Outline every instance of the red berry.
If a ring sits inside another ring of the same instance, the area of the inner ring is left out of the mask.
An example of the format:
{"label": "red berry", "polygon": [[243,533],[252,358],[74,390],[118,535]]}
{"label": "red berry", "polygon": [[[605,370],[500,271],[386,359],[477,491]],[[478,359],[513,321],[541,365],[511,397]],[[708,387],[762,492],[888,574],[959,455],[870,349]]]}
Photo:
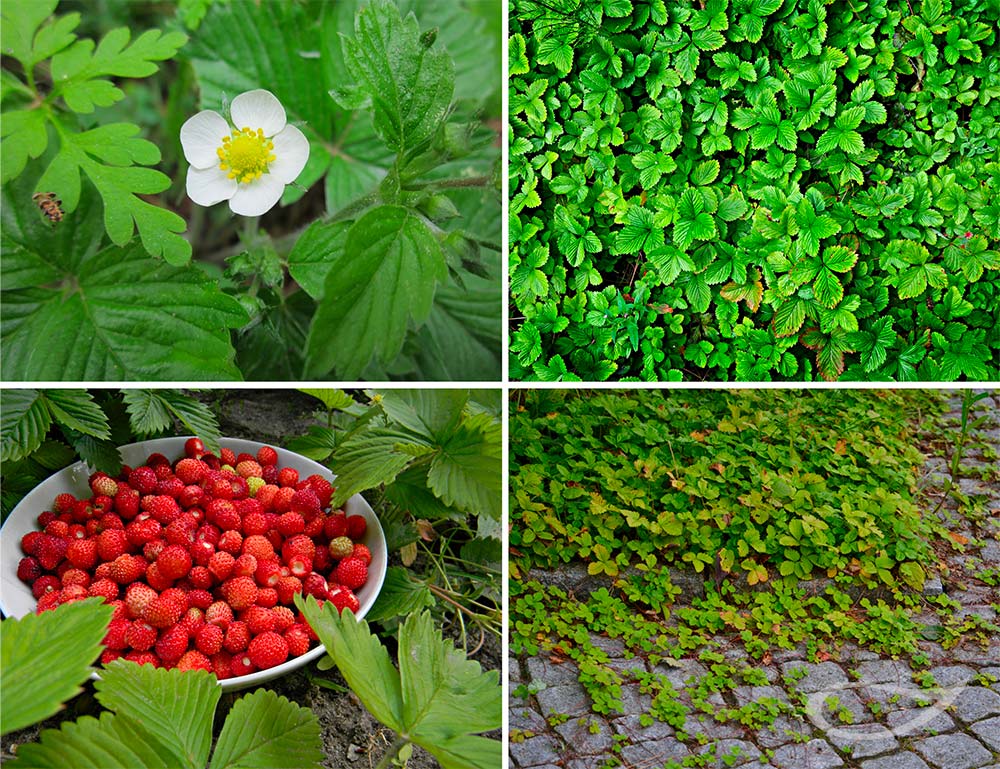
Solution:
{"label": "red berry", "polygon": [[256,457],[259,464],[263,466],[273,466],[277,464],[278,460],[278,455],[276,450],[269,446],[263,446],[258,451]]}
{"label": "red berry", "polygon": [[126,632],[126,644],[137,651],[146,651],[152,648],[157,640],[157,631],[147,623],[140,620],[136,620],[129,627]]}
{"label": "red berry", "polygon": [[146,570],[146,564],[145,560],[129,554],[124,554],[117,557],[111,564],[108,575],[110,579],[121,585],[127,585],[140,579],[144,574]]}
{"label": "red berry", "polygon": [[235,654],[231,660],[231,673],[234,678],[256,672],[257,668],[252,663],[248,655],[244,654]]}
{"label": "red berry", "polygon": [[209,606],[205,611],[205,622],[217,625],[225,630],[233,620],[233,613],[231,607],[223,601],[216,601]]}
{"label": "red berry", "polygon": [[367,526],[367,521],[365,517],[360,515],[353,515],[347,517],[347,534],[352,540],[357,541],[363,538],[366,532]]}
{"label": "red berry", "polygon": [[330,601],[340,613],[345,609],[349,609],[356,614],[360,608],[360,603],[353,591],[345,587],[338,586],[330,590],[329,597]]}
{"label": "red berry", "polygon": [[235,562],[235,558],[228,552],[221,550],[214,553],[209,560],[207,569],[221,582],[229,578],[232,572]]}
{"label": "red berry", "polygon": [[347,522],[347,518],[342,512],[338,512],[326,517],[324,523],[324,533],[327,538],[331,540],[346,536],[348,528]]}
{"label": "red berry", "polygon": [[294,623],[284,630],[283,637],[286,642],[291,656],[295,657],[306,653],[309,649],[311,641],[305,627],[300,624]]}
{"label": "red berry", "polygon": [[66,493],[62,493],[57,496],[53,504],[53,510],[58,514],[72,512],[74,506],[77,500],[72,494]]}
{"label": "red berry", "polygon": [[282,557],[286,564],[294,557],[298,556],[306,558],[311,561],[315,556],[316,548],[315,542],[309,537],[304,535],[297,535],[286,540],[282,547]]}
{"label": "red berry", "polygon": [[275,559],[275,553],[274,548],[270,541],[264,536],[255,534],[248,536],[243,540],[242,547],[242,553],[246,555],[252,555],[258,562]]}
{"label": "red berry", "polygon": [[287,660],[289,651],[288,644],[282,636],[272,631],[267,631],[256,636],[250,643],[247,649],[247,654],[254,665],[260,669],[267,669],[281,664]]}
{"label": "red berry", "polygon": [[367,566],[362,559],[351,556],[341,561],[333,573],[333,577],[336,581],[352,590],[359,588],[367,581],[368,571]]}
{"label": "red berry", "polygon": [[370,566],[372,559],[372,555],[369,548],[363,544],[355,544],[353,550],[352,555],[364,561],[367,566]]}
{"label": "red berry", "polygon": [[311,595],[319,599],[326,599],[327,595],[328,587],[326,579],[319,574],[315,573],[309,573],[303,580],[303,593],[306,595]]}
{"label": "red berry", "polygon": [[95,495],[102,495],[110,497],[114,497],[118,491],[118,484],[110,477],[103,473],[98,473],[90,480],[90,488]]}
{"label": "red berry", "polygon": [[146,466],[142,466],[130,471],[128,478],[128,485],[134,489],[140,494],[150,494],[155,490],[158,480],[155,471],[150,467]]}
{"label": "red berry", "polygon": [[234,621],[229,623],[225,633],[223,644],[226,650],[232,653],[240,652],[246,649],[250,639],[248,630],[246,624],[240,621]]}
{"label": "red berry", "polygon": [[177,477],[186,485],[196,484],[204,478],[207,468],[200,460],[188,457],[179,460],[174,467],[174,471]]}
{"label": "red berry", "polygon": [[186,456],[195,459],[200,459],[206,452],[204,444],[198,437],[192,437],[185,442],[184,449]]}
{"label": "red berry", "polygon": [[152,652],[144,651],[131,651],[123,657],[126,659],[140,665],[149,664],[155,667],[159,667],[159,663],[157,657]]}
{"label": "red berry", "polygon": [[109,579],[99,579],[92,582],[88,588],[88,595],[104,597],[107,603],[117,600],[119,593],[118,585]]}
{"label": "red berry", "polygon": [[156,561],[159,570],[164,577],[173,580],[181,579],[188,575],[193,563],[190,554],[180,545],[171,545],[162,551]]}
{"label": "red berry", "polygon": [[243,478],[258,477],[262,476],[263,470],[260,464],[253,460],[245,460],[237,463],[235,467],[236,473]]}
{"label": "red berry", "polygon": [[268,608],[276,607],[278,600],[278,595],[276,589],[267,587],[258,588],[258,595],[256,605]]}
{"label": "red berry", "polygon": [[164,629],[176,624],[180,619],[184,609],[176,602],[161,595],[153,599],[143,610],[141,617],[145,622],[155,628]]}
{"label": "red berry", "polygon": [[146,514],[144,514],[132,520],[125,528],[125,533],[127,541],[133,546],[139,547],[159,537],[163,529],[160,523]]}
{"label": "red berry", "polygon": [[299,513],[308,519],[316,516],[320,511],[320,502],[318,497],[314,491],[310,488],[304,488],[294,492],[290,502],[290,508],[291,512]]}
{"label": "red berry", "polygon": [[120,651],[128,647],[126,636],[128,629],[131,624],[128,620],[120,619],[113,619],[109,625],[106,635],[102,642],[108,649]]}
{"label": "red berry", "polygon": [[155,651],[163,663],[170,665],[179,661],[188,649],[189,636],[185,626],[177,624],[163,631],[155,644]]}
{"label": "red berry", "polygon": [[181,509],[177,502],[173,497],[166,495],[159,495],[149,498],[147,503],[145,497],[142,501],[146,503],[145,508],[156,520],[165,525],[168,524],[181,514]]}
{"label": "red berry", "polygon": [[54,570],[64,558],[69,543],[65,539],[49,534],[43,534],[39,539],[35,550],[35,554],[41,567],[46,570]]}
{"label": "red berry", "polygon": [[222,594],[232,608],[237,611],[244,610],[256,602],[258,589],[253,579],[244,575],[227,580],[221,587]]}
{"label": "red berry", "polygon": [[35,580],[32,586],[32,594],[37,599],[41,599],[42,596],[52,593],[57,593],[61,586],[61,582],[57,577],[50,575],[43,575]]}
{"label": "red berry", "polygon": [[176,668],[183,671],[198,670],[203,670],[211,672],[212,668],[211,662],[207,656],[201,652],[196,650],[192,650],[185,653],[177,663]]}
{"label": "red berry", "polygon": [[294,595],[302,591],[302,583],[297,577],[291,576],[284,576],[279,578],[275,586],[278,594],[278,600],[284,604],[292,604]]}
{"label": "red berry", "polygon": [[216,625],[212,624],[205,624],[200,628],[195,636],[195,644],[198,650],[207,655],[213,655],[221,651],[224,637],[224,631]]}
{"label": "red berry", "polygon": [[328,480],[317,474],[312,474],[306,480],[310,487],[316,494],[320,501],[322,507],[327,507],[330,503],[334,489],[332,485]]}
{"label": "red berry", "polygon": [[255,605],[248,608],[241,614],[241,621],[245,622],[251,635],[257,635],[266,631],[270,631],[275,629],[275,619],[270,610],[264,607]]}
{"label": "red berry", "polygon": [[240,576],[253,577],[257,568],[257,560],[252,554],[243,554],[238,557],[233,565],[232,576]]}
{"label": "red berry", "polygon": [[36,581],[42,575],[42,569],[37,559],[31,556],[27,556],[19,561],[17,571],[17,575],[19,579],[30,584]]}

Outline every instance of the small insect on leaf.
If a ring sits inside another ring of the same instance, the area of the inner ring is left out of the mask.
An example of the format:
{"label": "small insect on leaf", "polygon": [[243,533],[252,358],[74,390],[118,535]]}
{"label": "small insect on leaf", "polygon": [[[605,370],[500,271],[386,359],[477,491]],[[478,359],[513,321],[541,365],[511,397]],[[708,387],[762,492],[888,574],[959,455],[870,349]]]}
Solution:
{"label": "small insect on leaf", "polygon": [[62,201],[57,198],[54,192],[38,192],[32,195],[33,200],[38,206],[47,219],[54,224],[60,222],[63,218],[64,214],[61,207]]}

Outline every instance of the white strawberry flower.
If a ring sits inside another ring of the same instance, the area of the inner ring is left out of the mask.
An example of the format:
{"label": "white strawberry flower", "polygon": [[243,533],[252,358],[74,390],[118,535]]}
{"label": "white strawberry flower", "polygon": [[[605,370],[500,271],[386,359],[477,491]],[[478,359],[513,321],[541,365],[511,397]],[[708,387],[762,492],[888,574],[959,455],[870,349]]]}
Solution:
{"label": "white strawberry flower", "polygon": [[186,184],[187,194],[197,205],[208,206],[227,200],[233,213],[245,216],[258,216],[267,212],[278,202],[286,185],[292,183],[301,172],[309,156],[309,143],[299,128],[287,123],[285,110],[275,96],[267,90],[257,89],[236,96],[229,107],[232,126],[218,113],[208,110],[201,111],[187,120],[181,128],[180,137],[185,157],[190,164]]}

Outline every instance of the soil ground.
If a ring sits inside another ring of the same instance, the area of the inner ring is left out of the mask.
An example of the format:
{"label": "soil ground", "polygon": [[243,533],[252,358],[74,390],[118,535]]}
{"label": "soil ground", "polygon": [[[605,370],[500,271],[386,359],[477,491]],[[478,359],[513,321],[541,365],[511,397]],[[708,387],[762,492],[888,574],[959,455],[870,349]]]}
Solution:
{"label": "soil ground", "polygon": [[[394,738],[394,734],[374,720],[349,690],[336,669],[322,672],[313,664],[306,669],[268,683],[267,687],[293,701],[314,711],[320,723],[325,767],[336,769],[374,767]],[[218,416],[223,436],[283,445],[290,439],[303,434],[310,425],[322,423],[315,414],[319,402],[310,396],[291,390],[238,390],[230,392],[204,391],[200,397],[212,406]],[[83,693],[69,702],[62,713],[34,726],[4,736],[0,750],[0,762],[12,759],[19,744],[37,740],[40,730],[54,728],[85,715],[98,715],[101,709],[93,695],[93,687],[88,682]],[[484,670],[500,670],[502,656],[499,638],[488,634],[483,644],[470,658],[480,663]],[[433,769],[439,765],[435,758],[416,746],[407,765],[411,769]],[[216,713],[215,732],[216,737],[232,704],[246,691],[223,694]],[[448,626],[442,629],[446,637],[457,638],[457,634]],[[393,639],[386,639],[391,655],[396,655]],[[340,692],[316,682],[321,681],[340,687]],[[499,732],[484,735],[499,739]]]}

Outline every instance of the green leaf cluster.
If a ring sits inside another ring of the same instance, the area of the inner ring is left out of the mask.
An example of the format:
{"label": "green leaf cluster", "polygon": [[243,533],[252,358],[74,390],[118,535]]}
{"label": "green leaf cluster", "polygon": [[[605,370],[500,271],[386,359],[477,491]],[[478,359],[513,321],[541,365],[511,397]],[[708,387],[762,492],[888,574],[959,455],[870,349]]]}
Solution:
{"label": "green leaf cluster", "polygon": [[444,769],[486,769],[500,764],[503,743],[477,735],[500,727],[502,721],[502,692],[496,671],[483,672],[480,666],[442,637],[427,612],[413,613],[400,625],[398,636],[398,670],[392,665],[387,648],[370,631],[366,620],[356,620],[350,610],[340,613],[328,602],[321,608],[313,597],[303,600],[297,596],[296,602],[351,688],[374,717],[401,737],[403,741],[421,746],[434,756]]}
{"label": "green leaf cluster", "polygon": [[[512,314],[509,349],[511,378],[546,380],[921,380],[996,379],[1000,357],[1000,219],[997,154],[1000,81],[995,70],[996,18],[986,5],[935,3],[928,10],[897,0],[834,9],[813,0],[713,0],[700,6],[663,3],[515,0],[510,7],[510,259]],[[632,314],[637,342],[599,322],[608,307],[642,294]]]}
{"label": "green leaf cluster", "polygon": [[181,217],[138,196],[161,193],[171,185],[169,177],[149,167],[161,160],[158,146],[137,136],[140,127],[130,122],[107,123],[87,130],[87,115],[125,99],[126,95],[110,78],[143,78],[157,72],[157,62],[172,58],[188,39],[184,33],[148,30],[131,41],[131,30],[121,27],[108,32],[98,44],[75,33],[82,17],[76,12],[52,18],[58,0],[6,3],[2,12],[2,52],[20,63],[21,77],[5,70],[2,97],[3,127],[0,136],[1,182],[5,184],[25,172],[29,159],[40,159],[45,172],[32,174],[33,192],[54,193],[69,214],[81,204],[81,174],[87,178],[102,201],[105,232],[116,246],[126,246],[137,229],[144,250],[178,267],[190,261],[192,245],[180,235],[187,226]]}
{"label": "green leaf cluster", "polygon": [[577,391],[526,391],[511,418],[511,548],[522,554],[517,568],[554,567],[573,559],[586,560],[590,573],[616,576],[630,566],[651,574],[672,565],[688,566],[701,573],[745,578],[751,584],[786,578],[792,582],[819,574],[852,576],[872,584],[897,585],[897,564],[927,564],[932,556],[927,540],[934,525],[923,517],[916,491],[920,454],[912,446],[914,427],[906,418],[919,405],[931,412],[941,409],[934,396],[915,392],[744,390],[734,392],[612,391],[582,395]]}
{"label": "green leaf cluster", "polygon": [[323,214],[275,252],[268,240],[247,243],[247,255],[231,264],[230,274],[239,285],[250,283],[253,297],[243,297],[252,317],[237,337],[240,369],[266,379],[422,379],[489,380],[500,376],[500,198],[496,172],[500,153],[482,117],[498,109],[499,39],[493,35],[492,3],[412,2],[408,0],[351,0],[312,7],[299,3],[217,3],[206,9],[188,47],[204,108],[218,110],[225,98],[253,88],[267,88],[282,102],[290,122],[300,127],[310,143],[310,158],[296,185],[287,186],[281,203],[290,205],[316,185],[322,190]]}

